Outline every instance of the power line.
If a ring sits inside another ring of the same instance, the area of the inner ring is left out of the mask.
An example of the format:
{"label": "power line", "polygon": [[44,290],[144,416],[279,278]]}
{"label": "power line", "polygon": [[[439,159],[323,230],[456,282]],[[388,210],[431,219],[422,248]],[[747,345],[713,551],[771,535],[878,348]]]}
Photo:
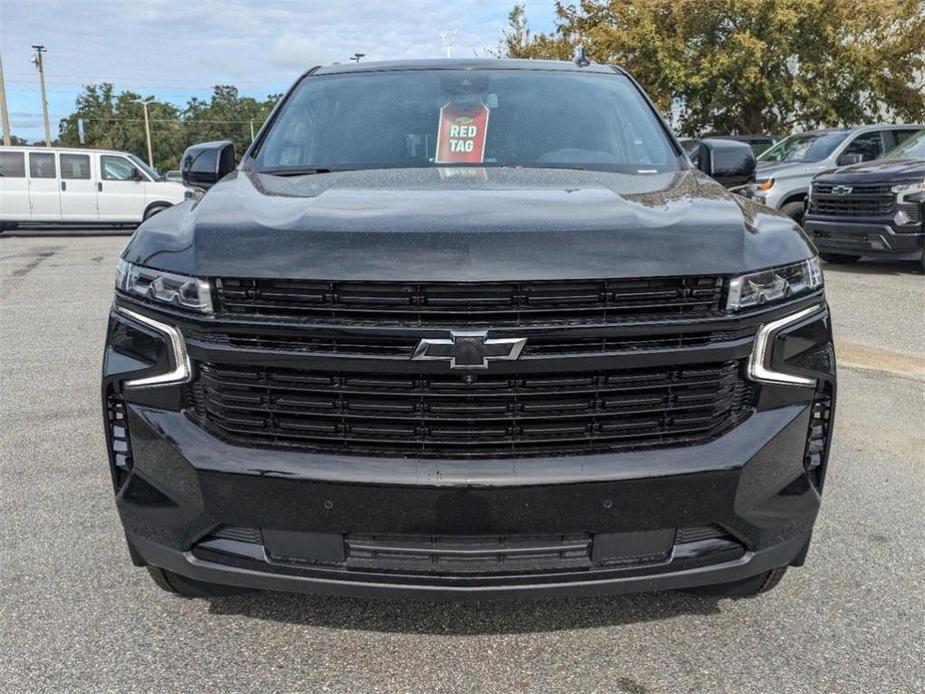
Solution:
{"label": "power line", "polygon": [[[162,79],[156,78],[151,79],[143,78],[139,80],[138,76],[124,77],[96,77],[92,80],[87,80],[86,76],[78,75],[56,74],[54,81],[48,83],[70,86],[81,86],[92,83],[131,84],[145,84],[160,87],[185,87],[197,89],[204,86],[208,88],[217,85],[248,85],[263,86],[269,83],[265,80],[250,80],[234,78],[219,78],[207,81],[193,80]],[[29,73],[13,71],[6,74],[9,77],[26,79],[30,77]],[[291,82],[278,82],[275,86],[285,88]]]}

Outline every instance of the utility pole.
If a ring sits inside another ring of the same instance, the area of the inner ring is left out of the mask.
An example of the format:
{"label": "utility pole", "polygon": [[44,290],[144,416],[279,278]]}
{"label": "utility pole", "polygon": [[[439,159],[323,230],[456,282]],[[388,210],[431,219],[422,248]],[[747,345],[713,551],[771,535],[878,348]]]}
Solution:
{"label": "utility pole", "polygon": [[254,124],[253,120],[250,120],[249,122],[250,128],[251,143],[255,139],[255,135]]}
{"label": "utility pole", "polygon": [[11,137],[8,106],[6,98],[5,87],[3,75],[2,60],[0,58],[0,125],[3,131],[3,145],[7,146],[11,145]]}
{"label": "utility pole", "polygon": [[136,103],[140,103],[143,108],[147,148],[148,160],[149,166],[154,169],[153,160],[151,138],[148,115],[147,107],[150,103],[154,103],[155,99],[150,99],[146,101],[138,99],[133,101]]}
{"label": "utility pole", "polygon": [[51,147],[51,135],[44,75],[43,60],[43,53],[46,52],[44,45],[32,45],[36,52],[31,61],[37,68],[40,77],[41,95],[43,111],[45,135],[46,146]]}

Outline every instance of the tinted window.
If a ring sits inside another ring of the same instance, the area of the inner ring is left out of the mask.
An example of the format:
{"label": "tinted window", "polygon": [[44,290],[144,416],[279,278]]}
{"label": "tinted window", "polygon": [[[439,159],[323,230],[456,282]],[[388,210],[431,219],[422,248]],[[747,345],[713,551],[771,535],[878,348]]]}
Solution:
{"label": "tinted window", "polygon": [[24,154],[21,152],[0,152],[0,176],[6,177],[25,178]]}
{"label": "tinted window", "polygon": [[124,157],[102,155],[100,160],[102,179],[110,181],[129,181],[134,180],[135,167]]}
{"label": "tinted window", "polygon": [[893,131],[893,137],[894,135],[896,145],[902,145],[907,141],[914,136],[918,134],[923,131],[913,129],[911,130],[897,130]]}
{"label": "tinted window", "polygon": [[912,159],[925,160],[925,130],[921,130],[916,133],[914,137],[907,139],[904,143],[890,151],[885,158],[888,159]]}
{"label": "tinted window", "polygon": [[813,162],[820,161],[828,157],[844,140],[847,136],[848,132],[824,132],[820,133],[802,133],[788,137],[762,153],[757,161],[764,162]]}
{"label": "tinted window", "polygon": [[60,154],[61,177],[65,179],[90,179],[90,159],[88,155]]}
{"label": "tinted window", "polygon": [[860,154],[862,157],[862,161],[869,161],[877,159],[881,157],[884,151],[882,138],[880,132],[870,132],[858,136],[846,147],[842,154]]}
{"label": "tinted window", "polygon": [[56,178],[56,174],[55,155],[51,153],[33,153],[29,153],[29,174],[31,178]]}
{"label": "tinted window", "polygon": [[583,74],[517,70],[420,70],[400,72],[309,77],[303,80],[286,102],[257,154],[257,167],[262,170],[319,168],[410,167],[458,165],[515,166],[564,166],[624,171],[629,173],[677,170],[680,165],[658,119],[634,85],[623,76],[589,73]]}

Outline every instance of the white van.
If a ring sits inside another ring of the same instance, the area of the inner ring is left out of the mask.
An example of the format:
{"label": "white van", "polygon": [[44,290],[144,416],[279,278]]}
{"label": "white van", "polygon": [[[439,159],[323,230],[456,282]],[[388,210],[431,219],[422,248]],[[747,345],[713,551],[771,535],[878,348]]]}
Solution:
{"label": "white van", "polygon": [[163,209],[186,199],[188,190],[183,184],[164,181],[139,158],[131,154],[116,151],[39,147],[16,147],[0,146],[0,232],[23,222],[49,222],[115,224],[138,223]]}

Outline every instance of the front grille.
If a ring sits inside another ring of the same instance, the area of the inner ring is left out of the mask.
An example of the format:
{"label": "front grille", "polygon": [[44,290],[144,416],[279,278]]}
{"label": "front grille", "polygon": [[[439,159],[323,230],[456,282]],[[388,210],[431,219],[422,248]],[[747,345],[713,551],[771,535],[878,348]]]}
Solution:
{"label": "front grille", "polygon": [[187,390],[188,414],[214,433],[238,445],[281,446],[338,453],[402,456],[477,457],[606,451],[630,448],[687,445],[705,441],[729,429],[752,412],[753,389],[741,376],[741,363],[734,361],[709,364],[532,375],[389,375],[199,363],[199,377]]}
{"label": "front grille", "polygon": [[[191,331],[188,335],[189,340],[250,351],[291,352],[308,355],[371,356],[406,360],[411,358],[420,339],[417,334],[408,337],[351,335],[324,336],[313,333],[281,332],[277,330],[270,332],[261,331],[259,326],[254,326],[248,334]],[[750,332],[730,331],[711,331],[695,332],[672,331],[668,332],[615,336],[570,336],[566,337],[530,336],[520,357],[601,354],[632,351],[700,347],[746,337]],[[492,332],[493,337],[505,336]]]}
{"label": "front grille", "polygon": [[434,536],[349,534],[344,538],[347,554],[345,566],[349,569],[364,570],[447,573],[482,573],[514,571],[574,570],[590,568],[592,537],[586,533],[558,535],[470,536]]}
{"label": "front grille", "polygon": [[653,318],[678,318],[717,315],[722,311],[723,279],[718,276],[695,277],[511,282],[422,283],[291,280],[219,278],[215,280],[216,311],[223,314],[300,320],[333,324],[366,323],[423,326],[450,326],[457,329],[479,325],[500,326],[587,322],[609,322]]}
{"label": "front grille", "polygon": [[895,209],[895,195],[891,192],[891,185],[857,185],[851,186],[852,192],[846,195],[839,195],[833,194],[832,190],[838,184],[815,184],[813,188],[813,196],[809,211],[818,215],[832,216],[857,217],[875,217],[891,215]]}

